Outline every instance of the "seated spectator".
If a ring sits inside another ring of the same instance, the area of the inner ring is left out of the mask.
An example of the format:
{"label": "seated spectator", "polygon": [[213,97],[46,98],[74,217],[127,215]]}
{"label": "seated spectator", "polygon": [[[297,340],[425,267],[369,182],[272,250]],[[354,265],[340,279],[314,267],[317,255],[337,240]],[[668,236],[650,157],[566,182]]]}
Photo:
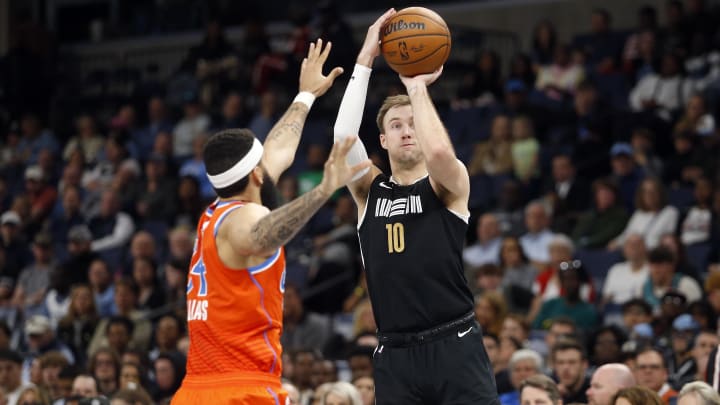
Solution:
{"label": "seated spectator", "polygon": [[512,151],[512,139],[511,124],[509,116],[505,115],[497,115],[492,122],[489,139],[475,145],[473,153],[468,166],[468,171],[471,176],[482,174],[492,176],[507,174],[511,173],[513,168]]}
{"label": "seated spectator", "polygon": [[356,388],[350,383],[342,381],[343,382],[334,382],[323,395],[322,403],[325,404],[352,405],[361,405],[361,400],[360,395]]}
{"label": "seated spectator", "polygon": [[646,177],[646,173],[637,164],[634,157],[635,152],[632,146],[624,142],[619,142],[612,145],[610,151],[612,178],[618,186],[621,201],[628,213],[632,213],[636,208],[638,188],[642,180]]}
{"label": "seated spectator", "polygon": [[48,234],[44,233],[38,233],[33,241],[32,250],[34,261],[31,265],[23,269],[18,278],[13,297],[13,304],[16,308],[21,309],[26,316],[43,313],[45,296],[50,286],[50,274],[55,265],[52,253],[52,242]]}
{"label": "seated spectator", "polygon": [[583,66],[574,63],[571,57],[571,48],[567,45],[562,44],[557,46],[554,51],[553,63],[551,64],[539,67],[535,85],[536,89],[544,94],[549,99],[561,102],[572,98],[579,83],[583,80],[585,75]]}
{"label": "seated spectator", "polygon": [[[473,244],[466,247],[463,252],[463,258],[466,268],[474,268],[488,263],[495,264],[499,263],[500,257],[499,257],[501,242],[499,225],[496,217],[491,212],[478,217],[477,222],[476,231],[477,241]],[[466,275],[468,280],[472,278],[470,274]]]}
{"label": "seated spectator", "polygon": [[548,20],[542,20],[533,28],[532,43],[532,48],[531,52],[533,64],[533,68],[536,70],[541,66],[551,64],[557,42],[557,32],[552,22]]}
{"label": "seated spectator", "polygon": [[539,374],[530,377],[522,381],[519,389],[520,395],[520,399],[519,403],[524,404],[538,404],[538,403],[554,405],[561,405],[564,403],[570,403],[561,397],[559,388],[552,379],[544,375]]}
{"label": "seated spectator", "polygon": [[[51,397],[47,391],[37,386],[28,385],[20,392],[16,402],[19,404],[34,404],[38,403],[43,404],[48,404],[52,403]],[[8,404],[10,403],[8,399]]]}
{"label": "seated spectator", "polygon": [[174,178],[168,172],[168,163],[164,157],[155,155],[151,155],[145,164],[145,178],[138,191],[137,199],[135,202],[135,212],[140,221],[150,222],[155,221],[167,223],[172,222],[176,213],[176,205],[177,197],[175,193],[177,188]]}
{"label": "seated spectator", "polygon": [[613,398],[619,390],[635,386],[636,381],[632,371],[625,364],[615,363],[610,363],[600,367],[593,373],[589,389],[587,391],[588,400],[590,404],[599,405],[615,405]]}
{"label": "seated spectator", "polygon": [[88,370],[92,376],[96,379],[98,385],[98,389],[101,394],[107,397],[111,397],[119,388],[120,359],[118,355],[108,347],[100,348],[91,355],[88,366]]}
{"label": "seated spectator", "polygon": [[468,104],[481,105],[488,105],[502,99],[501,72],[500,58],[497,52],[487,49],[480,52],[475,65],[474,70],[463,78],[463,86],[460,87],[457,93],[457,99],[469,101]]}
{"label": "seated spectator", "polygon": [[122,389],[117,391],[112,397],[112,405],[151,405],[154,403],[152,398],[147,392],[147,391],[141,388],[136,388],[134,389]]}
{"label": "seated spectator", "polygon": [[99,321],[99,317],[96,308],[92,292],[89,286],[85,284],[79,284],[72,287],[68,312],[59,322],[57,328],[57,332],[59,339],[69,345],[80,364],[84,364],[86,358],[84,349],[90,344],[90,340]]}
{"label": "seated spectator", "polygon": [[61,277],[68,282],[69,285],[88,283],[88,273],[92,262],[98,259],[98,255],[91,251],[92,234],[86,225],[81,224],[71,227],[67,235],[67,240],[69,257],[63,262],[59,266],[57,270],[61,273]]}
{"label": "seated spectator", "polygon": [[147,109],[148,121],[145,127],[138,131],[134,131],[131,135],[134,148],[138,154],[137,158],[144,162],[153,150],[153,146],[159,133],[164,132],[172,132],[173,126],[167,116],[167,109],[164,101],[161,97],[155,96],[149,99],[147,103]]}
{"label": "seated spectator", "polygon": [[713,189],[712,184],[709,179],[704,176],[696,180],[694,191],[695,202],[684,214],[679,227],[681,242],[686,246],[710,241],[711,234],[714,218],[714,214],[711,208]]}
{"label": "seated spectator", "polygon": [[552,160],[552,178],[545,186],[545,198],[551,202],[553,217],[553,222],[552,227],[556,232],[567,233],[571,232],[578,218],[582,212],[588,208],[590,191],[587,183],[576,175],[576,170],[571,158],[569,155],[561,154],[556,156]]}
{"label": "seated spectator", "polygon": [[592,11],[590,23],[590,33],[576,37],[573,46],[583,51],[587,56],[588,69],[595,73],[606,75],[618,71],[618,61],[622,51],[623,45],[623,38],[611,29],[611,14],[605,9],[599,8]]}
{"label": "seated spectator", "polygon": [[514,237],[508,237],[503,239],[503,245],[501,251],[501,263],[497,273],[499,277],[497,289],[502,291],[508,303],[509,309],[512,312],[524,313],[529,309],[533,299],[532,289],[532,285],[537,275],[537,269],[529,263],[523,252],[518,239]]}
{"label": "seated spectator", "polygon": [[98,215],[90,219],[88,226],[93,235],[93,240],[91,244],[92,251],[102,254],[121,249],[127,244],[135,228],[132,218],[126,213],[120,211],[119,196],[113,191],[109,190],[102,193],[102,195],[100,211]]}
{"label": "seated spectator", "polygon": [[622,359],[622,351],[621,349],[627,338],[624,332],[617,325],[608,325],[600,328],[591,335],[588,347],[592,350],[591,359],[592,364],[597,367],[607,364],[620,362]]}
{"label": "seated spectator", "polygon": [[51,351],[56,351],[61,353],[67,360],[69,364],[75,364],[75,357],[69,347],[64,343],[58,339],[48,317],[41,315],[34,315],[25,321],[24,332],[26,339],[28,351],[26,365],[29,369],[31,359]]}
{"label": "seated spectator", "polygon": [[372,376],[365,376],[353,380],[352,382],[355,387],[360,395],[361,403],[357,405],[374,405],[376,400],[375,397],[374,380]]}
{"label": "seated spectator", "polygon": [[46,174],[40,166],[29,166],[25,171],[25,190],[30,200],[31,207],[30,220],[30,224],[38,224],[44,220],[50,212],[54,204],[57,197],[57,192],[54,186],[47,182]]}
{"label": "seated spectator", "polygon": [[628,236],[632,234],[639,234],[644,235],[645,242],[647,249],[653,249],[659,245],[661,236],[668,233],[674,233],[678,222],[678,210],[674,207],[668,204],[664,192],[664,188],[658,179],[648,178],[643,180],[638,189],[636,194],[637,208],[636,208],[623,232],[610,242],[608,246],[611,249],[616,249],[620,247]]}
{"label": "seated spectator", "polygon": [[699,286],[695,280],[690,277],[677,273],[675,267],[675,258],[672,252],[668,249],[664,247],[659,247],[650,251],[648,255],[649,269],[649,276],[643,286],[642,294],[642,298],[652,305],[656,311],[660,308],[660,298],[667,292],[671,290],[678,291],[684,295],[688,302],[693,302],[702,298],[702,293]]}
{"label": "seated spectator", "polygon": [[173,224],[180,226],[195,226],[207,205],[201,196],[200,185],[196,178],[192,176],[187,175],[181,177],[179,180],[176,194],[178,199],[177,204],[178,211]]}
{"label": "seated spectator", "polygon": [[104,141],[102,135],[98,133],[94,118],[89,114],[84,114],[77,117],[75,121],[75,126],[77,134],[69,139],[64,148],[62,157],[65,161],[69,161],[72,154],[75,150],[81,151],[84,157],[85,162],[89,164],[94,164],[103,146]]}
{"label": "seated spectator", "polygon": [[153,348],[150,352],[149,355],[150,360],[153,361],[158,358],[160,354],[167,353],[173,353],[177,352],[177,345],[183,331],[180,321],[174,315],[165,315],[158,320],[157,325],[154,331],[155,334]]}
{"label": "seated spectator", "polygon": [[17,212],[10,210],[3,213],[0,219],[0,230],[1,242],[4,252],[5,263],[3,275],[12,279],[15,283],[21,271],[33,261],[33,255],[28,247],[28,243],[24,240],[22,230],[22,221]]}
{"label": "seated spectator", "polygon": [[74,186],[67,186],[62,193],[62,202],[59,213],[50,216],[48,228],[54,242],[54,250],[57,257],[62,260],[68,260],[68,254],[73,255],[72,249],[79,246],[73,246],[69,242],[70,230],[75,227],[81,226],[87,229],[85,225],[85,219],[82,213],[80,190]]}
{"label": "seated spectator", "polygon": [[647,74],[655,72],[655,66],[657,66],[657,50],[659,46],[656,32],[658,32],[657,13],[654,7],[650,6],[642,6],[637,13],[638,23],[634,31],[626,39],[622,57],[623,61],[623,70],[630,75],[633,82],[638,81]]}
{"label": "seated spectator", "polygon": [[85,374],[81,374],[76,376],[72,384],[72,390],[71,395],[76,398],[96,398],[98,395],[97,383],[93,377]]}
{"label": "seated spectator", "polygon": [[612,404],[645,405],[662,405],[663,403],[668,404],[668,401],[664,402],[656,392],[646,387],[639,386],[622,389],[618,391],[611,401]]}
{"label": "seated spectator", "polygon": [[657,349],[647,348],[639,352],[636,356],[636,375],[638,386],[650,389],[660,397],[665,405],[667,405],[674,401],[677,396],[677,392],[670,385],[668,381],[669,375],[666,362],[664,356]]}
{"label": "seated spectator", "polygon": [[[538,274],[533,283],[532,291],[535,295],[527,318],[534,319],[543,303],[548,300],[561,296],[564,294],[560,284],[558,275],[560,271],[561,267],[567,267],[573,262],[574,246],[571,240],[566,235],[558,234],[553,238],[548,247],[550,254],[550,265]],[[586,302],[594,302],[595,298],[595,293],[594,288],[583,268],[580,289],[580,298]]]}
{"label": "seated spectator", "polygon": [[688,187],[695,182],[703,175],[704,168],[703,167],[704,159],[703,152],[699,146],[699,142],[694,134],[686,132],[682,132],[673,135],[673,153],[669,156],[665,158],[665,167],[663,179],[664,183],[669,184],[670,188]]}
{"label": "seated spectator", "polygon": [[678,111],[684,106],[686,101],[690,98],[693,88],[692,80],[686,79],[683,74],[680,58],[671,52],[667,52],[662,58],[659,74],[652,73],[643,77],[631,91],[629,101],[631,108],[635,111],[639,112],[643,111],[653,113],[663,120],[669,122]]}
{"label": "seated spectator", "polygon": [[523,381],[535,375],[542,374],[543,366],[542,358],[534,351],[527,349],[523,349],[515,352],[510,359],[509,366],[510,374],[510,378],[514,391],[502,394],[499,397],[501,405],[512,405],[519,404],[520,393],[519,390]]}
{"label": "seated spectator", "polygon": [[512,119],[512,134],[513,138],[511,150],[513,162],[513,171],[516,179],[525,185],[532,186],[531,182],[535,181],[539,175],[540,145],[535,136],[535,131],[531,119],[527,116],[518,116]]}
{"label": "seated spectator", "polygon": [[192,96],[184,101],[183,110],[183,116],[177,123],[173,131],[172,137],[173,155],[176,162],[182,162],[192,156],[192,145],[194,140],[198,137],[202,136],[208,129],[210,125],[210,119],[208,115],[204,113],[202,105],[198,99]]}
{"label": "seated spectator", "polygon": [[116,312],[114,300],[115,290],[112,280],[112,275],[106,262],[101,259],[95,259],[90,264],[88,271],[88,281],[92,290],[96,307],[98,311],[98,315],[102,318],[108,317]]}
{"label": "seated spectator", "polygon": [[153,370],[155,377],[155,382],[157,389],[154,393],[153,399],[158,402],[162,402],[171,399],[180,386],[185,375],[185,365],[186,361],[185,357],[178,353],[171,354],[166,352],[165,354],[160,354],[153,364]]}
{"label": "seated spectator", "polygon": [[705,98],[699,93],[688,98],[684,113],[677,122],[673,129],[673,135],[685,133],[691,134],[695,136],[704,135],[711,133],[715,130],[715,121],[713,115],[708,112]]}
{"label": "seated spectator", "polygon": [[23,360],[21,355],[15,351],[2,349],[4,350],[0,350],[0,367],[4,372],[4,378],[0,382],[0,387],[8,404],[19,403],[19,397],[23,390],[29,386],[27,384],[23,384],[22,377],[22,366]]}
{"label": "seated spectator", "polygon": [[664,235],[660,239],[660,245],[669,249],[673,254],[675,258],[675,267],[677,272],[691,277],[697,281],[702,280],[701,272],[705,269],[697,269],[688,259],[685,247],[681,242],[678,235],[675,233],[669,233]]}
{"label": "seated spectator", "polygon": [[708,384],[702,381],[693,381],[695,382],[690,382],[684,385],[680,391],[677,398],[678,404],[715,404],[720,403],[720,395]]}
{"label": "seated spectator", "polygon": [[500,194],[498,198],[497,205],[493,213],[497,218],[501,232],[504,235],[519,237],[524,231],[524,197],[520,186],[518,182],[514,180],[507,180],[502,183]]}
{"label": "seated spectator", "polygon": [[640,297],[643,286],[649,274],[649,269],[647,261],[647,252],[645,247],[645,243],[642,236],[637,234],[633,234],[626,239],[623,248],[623,254],[626,261],[615,264],[608,271],[603,288],[603,302],[606,304],[612,304],[618,306],[634,298]]}
{"label": "seated spectator", "polygon": [[590,386],[590,379],[586,374],[588,367],[588,362],[587,355],[583,346],[577,341],[566,339],[561,339],[551,348],[552,354],[553,374],[557,381],[557,387],[562,398],[562,403],[587,403],[586,391]]}
{"label": "seated spectator", "polygon": [[475,316],[481,326],[483,331],[497,335],[500,333],[504,319],[507,314],[507,305],[502,294],[495,291],[486,291],[481,295],[475,296]]}
{"label": "seated spectator", "polygon": [[537,316],[533,319],[532,324],[533,329],[546,329],[553,318],[562,315],[570,317],[580,329],[587,331],[595,327],[599,323],[598,315],[593,305],[581,299],[580,294],[582,265],[577,261],[561,263],[559,275],[560,287],[564,294],[558,297],[547,300],[542,305]]}
{"label": "seated spectator", "polygon": [[[325,345],[329,340],[331,336],[331,324],[330,319],[323,315],[315,313],[309,313],[305,311],[301,297],[297,287],[288,283],[285,290],[285,299],[283,309],[283,332],[281,338],[281,343],[286,350],[292,350],[309,347],[323,349]],[[302,386],[297,387],[302,390]]]}
{"label": "seated spectator", "polygon": [[711,352],[716,349],[720,343],[720,339],[714,330],[706,329],[708,330],[701,330],[695,337],[692,347],[692,356],[696,366],[695,380],[705,381],[705,376]]}
{"label": "seated spectator", "polygon": [[672,355],[668,359],[668,363],[669,381],[674,388],[680,388],[685,384],[695,379],[697,365],[692,355],[692,345],[701,326],[688,314],[682,314],[673,320],[671,334],[671,343]]}
{"label": "seated spectator", "polygon": [[600,179],[593,182],[594,208],[584,213],[580,216],[572,234],[573,241],[580,247],[594,249],[604,247],[614,238],[620,234],[625,227],[628,219],[628,215],[626,211],[620,203],[617,186],[610,180]]}
{"label": "seated spectator", "polygon": [[651,177],[662,178],[663,172],[663,162],[657,153],[657,149],[655,143],[655,133],[646,128],[638,128],[632,131],[630,144],[633,151],[633,157],[636,165],[640,170],[644,174]]}
{"label": "seated spectator", "polygon": [[[151,326],[146,313],[137,307],[138,303],[139,293],[138,287],[130,280],[126,279],[121,279],[115,282],[115,293],[114,300],[116,311],[115,315],[125,319],[131,320],[133,325],[130,331],[132,343],[127,345],[136,349],[147,350],[152,331]],[[90,344],[87,350],[88,355],[90,355],[100,348],[108,345],[108,340],[106,334],[109,322],[109,318],[103,318],[97,326]]]}
{"label": "seated spectator", "polygon": [[160,309],[164,304],[165,295],[157,275],[157,265],[153,259],[145,256],[140,256],[133,259],[132,277],[139,290],[138,306],[140,309],[150,311]]}
{"label": "seated spectator", "polygon": [[20,127],[21,137],[16,150],[18,159],[26,165],[33,165],[38,163],[39,154],[42,149],[49,149],[53,154],[57,154],[59,150],[58,142],[54,134],[49,129],[43,129],[40,119],[36,114],[28,113],[21,118]]}
{"label": "seated spectator", "polygon": [[532,202],[526,206],[525,213],[525,225],[528,232],[520,237],[520,242],[524,252],[530,261],[536,268],[541,269],[547,266],[550,261],[549,250],[549,246],[554,237],[554,233],[548,228],[551,221],[551,214],[544,204],[537,202]]}
{"label": "seated spectator", "polygon": [[192,157],[185,162],[180,168],[179,173],[180,176],[191,176],[196,179],[200,187],[200,194],[203,201],[210,201],[216,197],[216,194],[207,176],[203,157],[204,145],[207,140],[207,136],[203,134],[194,139],[192,145]]}

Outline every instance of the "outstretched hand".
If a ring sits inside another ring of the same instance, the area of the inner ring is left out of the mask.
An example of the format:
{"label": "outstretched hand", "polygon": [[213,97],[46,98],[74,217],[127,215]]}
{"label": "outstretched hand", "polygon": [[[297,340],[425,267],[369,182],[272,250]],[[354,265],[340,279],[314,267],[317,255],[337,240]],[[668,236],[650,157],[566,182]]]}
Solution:
{"label": "outstretched hand", "polygon": [[417,75],[412,77],[408,77],[399,75],[401,80],[405,86],[409,95],[412,88],[416,87],[418,83],[427,86],[428,86],[437,80],[441,75],[443,71],[443,65],[439,69],[434,72],[430,73]]}
{"label": "outstretched hand", "polygon": [[394,8],[390,8],[369,27],[365,39],[358,57],[358,63],[371,67],[372,62],[380,53],[380,31],[382,27],[386,22],[388,20],[396,14],[396,10]]}
{"label": "outstretched hand", "polygon": [[310,43],[307,57],[303,59],[300,72],[299,87],[299,92],[310,92],[316,97],[322,96],[332,85],[334,81],[344,70],[340,67],[334,67],[327,76],[323,75],[322,71],[331,49],[332,45],[329,41],[323,48],[323,43],[322,39],[318,39],[315,43]]}
{"label": "outstretched hand", "polygon": [[368,159],[354,166],[347,165],[347,155],[356,141],[360,138],[356,136],[351,136],[335,143],[325,164],[323,178],[321,184],[326,187],[326,191],[331,193],[349,183],[356,174],[371,166],[371,161]]}

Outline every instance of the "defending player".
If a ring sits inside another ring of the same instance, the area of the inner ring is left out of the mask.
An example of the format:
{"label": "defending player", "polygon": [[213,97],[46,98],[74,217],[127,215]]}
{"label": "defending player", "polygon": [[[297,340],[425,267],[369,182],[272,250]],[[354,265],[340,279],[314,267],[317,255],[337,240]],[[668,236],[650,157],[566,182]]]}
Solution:
{"label": "defending player", "polygon": [[[450,139],[433,105],[427,87],[441,75],[442,69],[435,73],[401,78],[409,95],[387,97],[376,118],[382,147],[388,152],[392,175],[388,176],[373,166],[348,186],[358,207],[359,219],[358,229],[372,306],[378,327],[379,345],[374,354],[375,385],[377,404],[498,404],[493,374],[483,343],[479,324],[474,319],[473,298],[464,278],[461,254],[468,223],[469,176],[465,167],[456,157]],[[339,110],[334,132],[336,143],[359,131],[373,59],[379,54],[379,29],[395,12],[392,8],[370,26]],[[367,155],[362,143],[357,142],[348,156],[349,164],[365,160]]]}
{"label": "defending player", "polygon": [[355,173],[369,166],[369,162],[361,162],[353,168],[347,165],[346,156],[355,139],[335,144],[325,165],[322,181],[316,188],[278,209],[270,210],[274,184],[280,175],[293,161],[305,119],[314,98],[324,94],[342,70],[336,67],[327,77],[322,75],[322,68],[330,50],[330,43],[323,49],[319,39],[316,44],[312,44],[301,68],[298,96],[269,134],[264,147],[247,128],[226,130],[213,135],[205,146],[204,159],[208,176],[220,198],[206,210],[199,222],[187,290],[190,345],[187,364],[187,375],[171,404],[285,404],[286,393],[281,389],[281,351],[280,342],[285,266],[283,246],[328,199],[336,189],[345,185]]}

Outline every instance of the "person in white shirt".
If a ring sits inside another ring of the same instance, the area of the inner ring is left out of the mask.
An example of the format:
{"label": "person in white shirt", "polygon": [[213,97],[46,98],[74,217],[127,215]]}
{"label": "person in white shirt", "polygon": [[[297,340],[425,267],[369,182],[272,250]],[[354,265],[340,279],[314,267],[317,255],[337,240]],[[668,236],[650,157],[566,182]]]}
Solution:
{"label": "person in white shirt", "polygon": [[674,233],[677,226],[679,215],[678,210],[674,207],[667,204],[664,193],[664,188],[658,179],[652,178],[646,178],[642,182],[637,191],[636,196],[636,210],[632,215],[624,231],[617,237],[609,243],[608,249],[613,250],[617,249],[624,244],[627,237],[632,234],[637,234],[644,235],[645,243],[648,250],[658,246],[662,235],[669,233]]}
{"label": "person in white shirt", "polygon": [[648,277],[649,269],[647,261],[647,254],[645,244],[642,235],[632,234],[627,238],[623,247],[623,253],[626,261],[613,265],[610,269],[604,283],[603,292],[603,302],[606,304],[612,304],[621,305],[629,300],[640,296],[643,285]]}
{"label": "person in white shirt", "polygon": [[182,159],[189,158],[192,154],[192,146],[194,139],[200,136],[207,131],[210,125],[210,119],[208,115],[204,113],[198,100],[194,99],[186,100],[184,107],[184,117],[178,122],[173,131],[173,156],[177,159]]}
{"label": "person in white shirt", "polygon": [[685,78],[681,72],[680,60],[677,56],[669,52],[663,56],[660,74],[652,73],[643,77],[632,90],[629,97],[630,106],[635,111],[653,111],[663,120],[670,121],[674,112],[682,108],[691,95],[694,87],[692,80]]}
{"label": "person in white shirt", "polygon": [[499,264],[499,255],[501,244],[501,235],[498,221],[494,214],[488,213],[478,217],[476,229],[477,241],[473,244],[465,248],[463,252],[463,260],[467,267],[478,267],[482,265],[490,263],[495,264]]}
{"label": "person in white shirt", "polygon": [[530,260],[538,269],[542,269],[547,266],[550,261],[549,250],[549,245],[555,234],[548,228],[550,221],[550,214],[546,206],[539,202],[530,202],[525,209],[525,224],[528,232],[520,237],[520,242],[526,255]]}
{"label": "person in white shirt", "polygon": [[682,243],[687,246],[698,243],[706,242],[710,239],[713,217],[711,206],[712,192],[712,183],[705,177],[701,177],[695,181],[694,195],[696,200],[694,205],[690,208],[681,224],[681,233],[680,235]]}
{"label": "person in white shirt", "polygon": [[672,251],[663,245],[650,251],[648,255],[649,269],[649,275],[642,287],[642,298],[654,307],[654,311],[659,311],[661,302],[660,300],[664,294],[671,290],[676,291],[685,296],[688,303],[696,302],[702,298],[702,291],[697,282],[693,278],[676,272],[675,265],[675,257]]}

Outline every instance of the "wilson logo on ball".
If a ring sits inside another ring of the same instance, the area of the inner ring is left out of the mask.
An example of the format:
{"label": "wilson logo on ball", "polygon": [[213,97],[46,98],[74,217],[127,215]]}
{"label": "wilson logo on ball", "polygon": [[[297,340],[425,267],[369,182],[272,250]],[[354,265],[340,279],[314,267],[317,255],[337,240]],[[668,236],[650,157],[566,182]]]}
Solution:
{"label": "wilson logo on ball", "polygon": [[391,22],[384,27],[383,34],[388,35],[394,32],[405,30],[413,29],[420,30],[425,30],[425,23],[419,22],[406,22],[402,19],[395,22]]}

